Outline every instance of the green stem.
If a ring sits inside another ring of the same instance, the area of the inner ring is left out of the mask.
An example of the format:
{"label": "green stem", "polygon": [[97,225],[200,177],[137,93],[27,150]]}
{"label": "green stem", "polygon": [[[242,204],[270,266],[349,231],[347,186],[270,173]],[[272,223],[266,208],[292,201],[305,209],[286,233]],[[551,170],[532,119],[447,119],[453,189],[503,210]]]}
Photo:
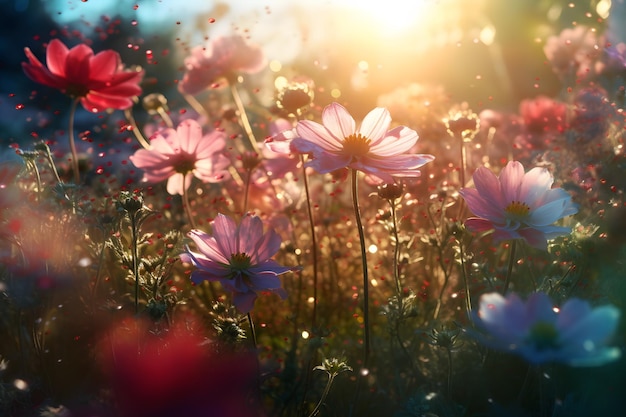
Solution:
{"label": "green stem", "polygon": [[139,283],[138,259],[137,230],[138,226],[136,220],[136,213],[129,213],[131,223],[132,255],[133,272],[135,279],[135,291],[134,296],[135,310],[135,314],[138,314]]}
{"label": "green stem", "polygon": [[400,280],[399,271],[399,246],[400,244],[399,239],[397,219],[396,202],[389,200],[391,211],[392,219],[393,235],[395,242],[394,252],[393,259],[393,274],[395,283],[396,291],[396,296],[397,296],[401,312],[403,308],[402,305],[402,293],[401,295],[402,288]]}
{"label": "green stem", "polygon": [[513,266],[515,262],[515,257],[516,245],[517,241],[513,240],[510,247],[510,251],[508,267],[504,285],[503,290],[503,295],[506,295],[511,279]]}
{"label": "green stem", "polygon": [[447,394],[446,394],[448,401],[450,401],[451,391],[452,371],[452,353],[450,349],[446,349],[447,353],[448,364],[447,383]]}
{"label": "green stem", "polygon": [[231,93],[239,114],[239,118],[242,126],[247,136],[250,145],[252,150],[258,154],[260,154],[253,131],[240,95],[237,89],[234,81],[230,83],[230,87]]}
{"label": "green stem", "polygon": [[314,409],[309,415],[309,417],[314,417],[319,413],[321,405],[322,405],[330,391],[334,378],[334,375],[330,374],[329,373],[329,378],[319,401]]}
{"label": "green stem", "polygon": [[182,196],[184,209],[190,225],[190,226],[194,229],[198,228],[195,222],[191,211],[186,180],[187,175],[183,172],[183,192]]}
{"label": "green stem", "polygon": [[318,264],[317,243],[315,229],[315,225],[312,211],[310,193],[308,178],[306,172],[306,168],[304,165],[304,156],[300,154],[300,158],[302,165],[302,175],[306,199],[307,213],[310,227],[312,251],[313,275],[313,299],[314,297],[312,316],[312,322],[311,329],[315,332],[317,316],[318,292]]}
{"label": "green stem", "polygon": [[369,314],[369,284],[367,262],[364,231],[359,208],[357,184],[357,170],[351,168],[351,179],[352,197],[359,238],[361,253],[361,257],[363,272],[363,293],[364,303],[363,307],[364,323],[364,341],[365,349],[363,366],[367,368],[370,352]]}
{"label": "green stem", "polygon": [[75,143],[74,132],[74,123],[75,115],[79,99],[74,99],[70,108],[69,125],[68,131],[70,151],[71,151],[71,158],[72,168],[74,176],[74,181],[76,185],[79,185],[80,179],[79,167],[77,151]]}
{"label": "green stem", "polygon": [[459,245],[460,256],[461,266],[461,272],[463,279],[465,289],[466,307],[466,311],[469,322],[473,321],[472,320],[471,312],[472,310],[472,306],[470,290],[468,281],[467,276],[465,262],[465,256],[462,239],[458,239]]}
{"label": "green stem", "polygon": [[183,94],[183,96],[187,102],[199,115],[203,117],[208,121],[209,121],[209,115],[205,108],[204,107],[193,95],[187,94]]}
{"label": "green stem", "polygon": [[246,176],[244,188],[244,197],[242,211],[242,215],[246,216],[245,215],[247,210],[248,203],[249,193],[251,182],[252,170],[248,169],[246,173]]}
{"label": "green stem", "polygon": [[173,128],[174,126],[172,120],[166,111],[163,107],[158,107],[157,112],[164,122],[168,128]]}
{"label": "green stem", "polygon": [[153,149],[149,142],[145,139],[140,130],[133,115],[132,108],[129,108],[124,111],[124,113],[132,129],[132,131],[137,140],[143,148],[148,150]]}
{"label": "green stem", "polygon": [[255,328],[251,315],[248,311],[247,315],[248,323],[249,321],[250,331],[251,337],[254,350],[256,351],[257,345],[257,340],[256,335]]}

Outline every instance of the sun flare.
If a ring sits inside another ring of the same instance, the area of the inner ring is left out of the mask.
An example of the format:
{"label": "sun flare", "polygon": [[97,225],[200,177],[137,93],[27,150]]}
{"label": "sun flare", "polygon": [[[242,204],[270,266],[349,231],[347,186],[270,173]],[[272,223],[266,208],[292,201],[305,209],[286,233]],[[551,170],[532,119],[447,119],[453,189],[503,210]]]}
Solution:
{"label": "sun flare", "polygon": [[378,30],[384,34],[392,35],[396,35],[413,28],[428,21],[433,9],[439,4],[439,0],[416,0],[412,1],[400,0],[386,0],[383,5],[380,1],[370,0],[336,0],[333,3],[340,7],[343,7],[359,11],[376,21]]}

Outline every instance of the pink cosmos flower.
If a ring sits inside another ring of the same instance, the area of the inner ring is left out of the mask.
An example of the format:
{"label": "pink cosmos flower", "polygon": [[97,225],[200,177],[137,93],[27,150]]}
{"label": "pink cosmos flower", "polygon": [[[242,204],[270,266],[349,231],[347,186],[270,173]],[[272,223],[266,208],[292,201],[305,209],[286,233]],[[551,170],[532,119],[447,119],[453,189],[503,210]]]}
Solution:
{"label": "pink cosmos flower", "polygon": [[594,75],[596,64],[602,53],[602,49],[599,45],[604,44],[604,38],[598,35],[588,27],[581,25],[571,28],[566,28],[557,36],[552,36],[548,38],[544,47],[544,52],[554,71],[558,75],[562,77],[566,77],[574,74],[580,77],[587,75]]}
{"label": "pink cosmos flower", "polygon": [[138,96],[142,91],[139,85],[144,75],[144,71],[124,70],[118,53],[112,50],[105,50],[94,55],[94,51],[87,45],[81,44],[69,49],[59,39],[52,39],[48,45],[46,52],[47,68],[36,58],[29,48],[25,48],[25,53],[29,61],[22,63],[23,70],[29,78],[39,83],[58,89],[73,98],[78,98],[85,109],[91,112],[100,112],[110,108],[123,110],[133,105],[133,97]]}
{"label": "pink cosmos flower", "polygon": [[567,105],[564,103],[545,96],[539,96],[532,99],[526,99],[521,101],[519,107],[520,114],[524,121],[527,131],[532,134],[555,133],[563,133],[567,127]]}
{"label": "pink cosmos flower", "polygon": [[321,173],[327,173],[346,167],[364,172],[378,178],[383,182],[394,182],[393,176],[417,177],[421,174],[418,168],[434,159],[432,155],[416,154],[405,154],[417,143],[418,135],[414,130],[401,126],[388,130],[392,119],[385,108],[375,108],[366,115],[358,130],[355,121],[345,108],[337,103],[332,103],[324,109],[322,116],[323,125],[307,120],[298,122],[296,129],[299,137],[292,140],[291,145],[297,152],[311,154],[314,158],[306,163]]}
{"label": "pink cosmos flower", "polygon": [[479,167],[472,176],[476,189],[464,188],[460,192],[472,212],[477,216],[467,219],[465,224],[468,229],[475,232],[483,232],[495,229],[494,238],[496,242],[509,239],[524,239],[532,246],[542,249],[547,249],[547,240],[570,232],[570,228],[552,225],[559,219],[576,213],[578,209],[567,192],[561,188],[551,188],[554,179],[547,169],[536,167],[525,173],[522,164],[516,161],[510,161],[501,172],[499,178],[486,167]]}
{"label": "pink cosmos flower", "polygon": [[204,90],[221,78],[225,78],[231,82],[238,72],[251,74],[260,72],[265,67],[266,61],[263,52],[260,47],[248,44],[243,37],[236,35],[235,36],[215,38],[207,47],[199,46],[193,48],[190,56],[184,60],[186,71],[179,85],[179,92],[192,95]]}
{"label": "pink cosmos flower", "polygon": [[531,295],[525,303],[516,294],[512,293],[504,297],[498,293],[489,293],[481,296],[479,310],[475,318],[476,324],[487,333],[477,338],[491,348],[513,352],[520,355],[530,362],[536,364],[551,362],[559,362],[574,366],[598,366],[618,359],[621,354],[620,349],[605,346],[616,330],[620,314],[618,309],[610,305],[593,308],[585,301],[574,298],[567,301],[559,308],[554,306],[548,295],[542,292],[538,292]]}
{"label": "pink cosmos flower", "polygon": [[219,213],[213,224],[213,236],[196,229],[189,232],[189,236],[195,244],[199,252],[194,252],[188,249],[181,257],[183,261],[192,263],[196,267],[191,276],[191,280],[197,284],[205,280],[219,282],[225,288],[233,293],[233,303],[242,313],[248,313],[253,307],[259,291],[272,291],[284,299],[287,295],[277,276],[292,270],[292,268],[281,266],[271,258],[280,249],[281,238],[273,229],[264,233],[262,220],[256,216],[245,216],[238,226],[233,219]]}
{"label": "pink cosmos flower", "polygon": [[225,134],[219,131],[215,131],[203,136],[200,124],[193,119],[181,121],[176,130],[168,128],[154,135],[150,142],[152,149],[141,149],[129,158],[136,167],[145,171],[143,180],[150,183],[157,183],[167,179],[167,191],[171,194],[183,194],[189,187],[193,176],[204,182],[216,183],[221,181],[228,175],[226,170],[231,161],[221,153],[225,145]]}

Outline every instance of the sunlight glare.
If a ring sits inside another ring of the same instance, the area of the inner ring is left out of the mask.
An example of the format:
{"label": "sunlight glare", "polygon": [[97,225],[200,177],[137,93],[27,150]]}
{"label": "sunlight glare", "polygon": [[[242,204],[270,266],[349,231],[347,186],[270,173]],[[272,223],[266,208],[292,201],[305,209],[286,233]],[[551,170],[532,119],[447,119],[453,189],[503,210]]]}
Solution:
{"label": "sunlight glare", "polygon": [[411,1],[401,0],[387,0],[383,3],[375,0],[336,0],[334,3],[363,12],[377,22],[379,31],[391,35],[395,35],[427,21],[430,9],[437,4],[437,0],[415,0]]}

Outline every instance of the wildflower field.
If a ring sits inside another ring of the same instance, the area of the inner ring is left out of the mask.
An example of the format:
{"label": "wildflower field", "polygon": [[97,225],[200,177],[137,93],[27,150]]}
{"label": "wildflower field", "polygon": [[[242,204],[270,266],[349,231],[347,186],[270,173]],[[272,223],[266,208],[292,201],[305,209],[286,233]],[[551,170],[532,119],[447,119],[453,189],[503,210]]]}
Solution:
{"label": "wildflower field", "polygon": [[533,0],[295,1],[53,0],[3,0],[0,25],[3,52],[0,87],[0,416],[81,417],[537,417],[618,416],[626,414],[626,325],[622,313],[626,307],[626,114],[626,0]]}

